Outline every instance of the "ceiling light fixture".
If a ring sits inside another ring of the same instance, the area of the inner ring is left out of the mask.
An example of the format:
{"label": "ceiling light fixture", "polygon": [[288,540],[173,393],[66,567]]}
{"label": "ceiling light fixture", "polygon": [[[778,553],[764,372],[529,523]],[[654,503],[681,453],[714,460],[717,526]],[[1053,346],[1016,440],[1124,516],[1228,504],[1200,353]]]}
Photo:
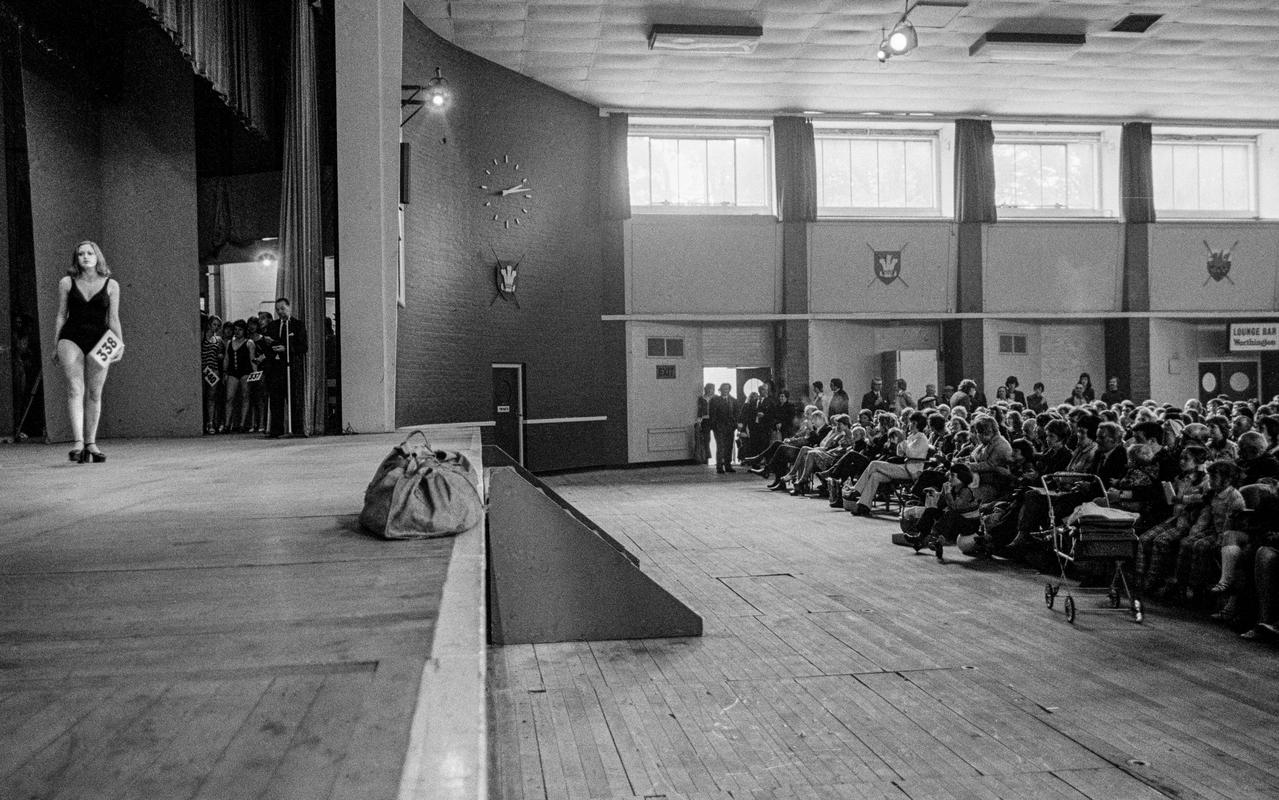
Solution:
{"label": "ceiling light fixture", "polygon": [[914,26],[908,18],[910,14],[919,3],[912,7],[909,0],[905,0],[905,8],[894,24],[886,37],[882,36],[875,56],[880,63],[886,63],[891,57],[905,55],[918,47],[918,35]]}
{"label": "ceiling light fixture", "polygon": [[653,24],[648,35],[649,49],[697,53],[734,54],[749,54],[754,52],[763,34],[762,26],[691,25],[677,24]]}

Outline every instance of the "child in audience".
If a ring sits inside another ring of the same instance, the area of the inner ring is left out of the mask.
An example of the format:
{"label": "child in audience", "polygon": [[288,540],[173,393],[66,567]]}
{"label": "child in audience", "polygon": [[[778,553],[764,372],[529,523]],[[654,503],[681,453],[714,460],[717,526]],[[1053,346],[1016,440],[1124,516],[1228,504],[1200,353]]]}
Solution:
{"label": "child in audience", "polygon": [[1136,569],[1137,580],[1147,590],[1157,593],[1165,577],[1166,567],[1174,561],[1181,542],[1189,533],[1209,492],[1208,478],[1205,467],[1208,457],[1207,449],[1197,445],[1190,445],[1182,449],[1179,463],[1180,473],[1173,482],[1173,512],[1170,518],[1141,534]]}
{"label": "child in audience", "polygon": [[1126,448],[1127,468],[1122,477],[1114,481],[1107,493],[1108,502],[1114,507],[1133,512],[1143,513],[1148,505],[1147,501],[1150,491],[1157,479],[1157,468],[1154,464],[1153,452],[1150,447],[1140,444],[1131,444]]}
{"label": "child in audience", "polygon": [[1165,593],[1175,598],[1186,592],[1195,590],[1207,583],[1209,571],[1229,529],[1234,515],[1245,508],[1242,495],[1234,485],[1238,477],[1238,469],[1232,462],[1218,461],[1208,465],[1209,495],[1194,524],[1180,544],[1174,577],[1165,589]]}
{"label": "child in audience", "polygon": [[949,467],[947,481],[940,490],[928,489],[927,494],[926,508],[920,519],[917,533],[907,535],[907,540],[918,548],[924,543],[930,543],[939,560],[943,558],[944,545],[947,541],[954,542],[959,536],[975,531],[979,525],[978,512],[978,503],[974,490],[975,479],[971,469],[965,464],[954,464]]}

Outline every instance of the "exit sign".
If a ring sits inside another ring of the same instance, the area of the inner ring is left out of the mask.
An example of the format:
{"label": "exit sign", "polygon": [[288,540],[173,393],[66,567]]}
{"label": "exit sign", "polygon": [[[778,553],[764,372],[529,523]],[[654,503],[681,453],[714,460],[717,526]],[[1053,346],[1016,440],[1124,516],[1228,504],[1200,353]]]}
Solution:
{"label": "exit sign", "polygon": [[656,378],[660,380],[665,379],[676,379],[676,365],[656,365]]}

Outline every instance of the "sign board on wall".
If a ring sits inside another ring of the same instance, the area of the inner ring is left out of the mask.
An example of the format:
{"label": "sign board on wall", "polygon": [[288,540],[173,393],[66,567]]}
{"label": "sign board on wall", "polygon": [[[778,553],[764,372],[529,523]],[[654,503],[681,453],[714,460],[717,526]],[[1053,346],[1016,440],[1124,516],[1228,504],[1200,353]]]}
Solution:
{"label": "sign board on wall", "polygon": [[1279,350],[1279,322],[1261,322],[1259,323],[1230,323],[1229,328],[1230,352]]}
{"label": "sign board on wall", "polygon": [[656,365],[656,378],[660,380],[663,379],[676,379],[676,365]]}

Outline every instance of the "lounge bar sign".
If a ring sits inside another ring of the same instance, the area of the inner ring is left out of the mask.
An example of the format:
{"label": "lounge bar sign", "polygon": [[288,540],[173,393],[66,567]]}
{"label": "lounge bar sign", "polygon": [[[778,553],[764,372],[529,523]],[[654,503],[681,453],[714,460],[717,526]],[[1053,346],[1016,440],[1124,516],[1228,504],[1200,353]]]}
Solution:
{"label": "lounge bar sign", "polygon": [[1262,351],[1279,350],[1279,321],[1258,323],[1231,323],[1229,327],[1230,351],[1234,352],[1245,351]]}

